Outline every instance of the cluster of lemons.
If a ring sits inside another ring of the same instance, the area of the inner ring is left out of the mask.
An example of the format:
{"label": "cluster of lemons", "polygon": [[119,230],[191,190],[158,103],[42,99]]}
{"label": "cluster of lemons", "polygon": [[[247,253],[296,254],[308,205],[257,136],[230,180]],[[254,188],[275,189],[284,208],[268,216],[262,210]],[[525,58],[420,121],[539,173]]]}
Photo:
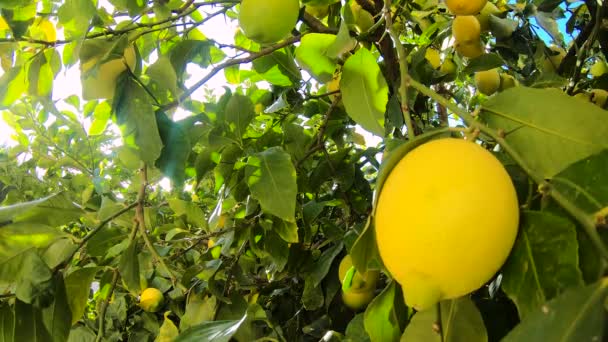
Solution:
{"label": "cluster of lemons", "polygon": [[[476,58],[484,54],[484,47],[481,38],[481,33],[490,29],[490,16],[501,12],[496,5],[486,0],[447,0],[446,4],[451,13],[455,15],[452,25],[452,33],[455,43],[454,47],[457,52],[464,57],[471,58]],[[516,79],[507,74],[501,73],[499,68],[483,71],[476,73],[474,78],[476,86],[479,92],[485,95],[491,95],[500,90],[508,89],[517,85]]]}

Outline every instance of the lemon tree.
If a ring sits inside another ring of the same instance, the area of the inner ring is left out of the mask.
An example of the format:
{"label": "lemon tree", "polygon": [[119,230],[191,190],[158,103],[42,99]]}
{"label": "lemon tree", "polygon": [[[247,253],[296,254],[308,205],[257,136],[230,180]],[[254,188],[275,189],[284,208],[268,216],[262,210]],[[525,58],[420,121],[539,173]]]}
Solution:
{"label": "lemon tree", "polygon": [[380,342],[601,341],[606,339],[608,240],[608,124],[607,37],[601,4],[595,1],[331,0],[98,1],[0,0],[0,342],[45,341],[361,341]]}

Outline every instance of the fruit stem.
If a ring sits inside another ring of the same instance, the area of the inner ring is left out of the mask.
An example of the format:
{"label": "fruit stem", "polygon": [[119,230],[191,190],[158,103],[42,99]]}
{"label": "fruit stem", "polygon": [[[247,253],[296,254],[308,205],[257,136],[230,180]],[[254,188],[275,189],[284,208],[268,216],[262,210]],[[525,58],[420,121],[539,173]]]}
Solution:
{"label": "fruit stem", "polygon": [[480,122],[472,115],[464,109],[440,95],[428,87],[412,78],[408,74],[407,81],[411,86],[423,94],[430,97],[456,114],[471,128],[476,129],[494,139],[528,175],[529,177],[541,187],[549,189],[549,195],[573,218],[579,223],[592,242],[602,258],[608,260],[608,251],[597,231],[593,217],[588,215],[562,193],[553,187],[544,177],[533,170],[523,159],[519,154],[505,139],[501,134]]}
{"label": "fruit stem", "polygon": [[394,30],[393,25],[390,8],[391,8],[391,0],[385,0],[383,11],[386,24],[386,29],[394,43],[399,61],[400,73],[400,81],[399,94],[402,112],[406,125],[409,138],[411,141],[416,135],[408,104],[407,90],[408,86],[408,71],[407,54],[399,38],[399,34]]}

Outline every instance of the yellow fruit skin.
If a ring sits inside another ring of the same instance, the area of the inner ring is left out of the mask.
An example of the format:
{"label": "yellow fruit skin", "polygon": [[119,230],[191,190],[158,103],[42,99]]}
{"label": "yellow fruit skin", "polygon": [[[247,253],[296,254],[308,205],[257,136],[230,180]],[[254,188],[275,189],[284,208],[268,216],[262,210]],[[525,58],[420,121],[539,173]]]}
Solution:
{"label": "yellow fruit skin", "polygon": [[[340,86],[341,74],[334,74],[334,76],[331,81],[327,83],[327,91],[330,92],[334,92],[339,90]],[[334,102],[339,95],[338,93],[330,95],[331,100]]]}
{"label": "yellow fruit skin", "polygon": [[474,78],[476,86],[478,91],[485,95],[489,96],[493,94],[499,90],[501,83],[501,78],[499,73],[497,69],[492,69],[490,70],[476,72]]}
{"label": "yellow fruit skin", "polygon": [[478,19],[474,16],[468,15],[470,16],[458,16],[453,20],[452,25],[452,34],[455,40],[459,43],[470,43],[474,42],[479,41],[481,33],[481,27]]}
{"label": "yellow fruit skin", "polygon": [[469,58],[476,58],[485,53],[484,48],[480,40],[475,42],[465,43],[460,43],[456,42],[455,49],[461,56]]}
{"label": "yellow fruit skin", "polygon": [[142,293],[140,297],[140,301],[139,305],[144,311],[149,312],[154,312],[158,311],[164,302],[164,298],[162,292],[155,288],[146,288]]}
{"label": "yellow fruit skin", "polygon": [[441,65],[441,59],[439,51],[435,49],[431,48],[427,48],[425,53],[425,57],[426,59],[433,68],[434,69],[439,69]]}
{"label": "yellow fruit skin", "polygon": [[593,89],[590,93],[590,98],[591,102],[592,102],[600,107],[604,108],[608,99],[608,91],[601,89]]}
{"label": "yellow fruit skin", "polygon": [[348,291],[346,292],[342,292],[342,298],[345,305],[355,311],[357,311],[365,307],[373,300],[374,296],[374,292],[372,291],[354,292],[356,291]]}
{"label": "yellow fruit skin", "polygon": [[457,70],[457,66],[455,62],[450,58],[447,58],[443,63],[440,68],[440,70],[442,73],[449,74],[455,73]]}
{"label": "yellow fruit skin", "polygon": [[[354,274],[349,291],[352,292],[362,292],[373,291],[375,289],[377,281],[379,277],[379,272],[375,270],[369,270],[363,275],[358,272]],[[343,282],[346,275],[349,270],[353,265],[351,256],[347,254],[342,260],[339,266],[339,278],[341,283]]]}
{"label": "yellow fruit skin", "polygon": [[380,193],[375,214],[375,225],[378,248],[384,264],[395,280],[402,285],[406,302],[410,306],[420,310],[427,309],[439,300],[456,298],[474,291],[490,280],[503,264],[508,256],[516,238],[519,220],[519,211],[517,197],[512,181],[502,165],[492,154],[476,144],[468,141],[448,138],[432,141],[414,149],[397,164],[388,177]]}
{"label": "yellow fruit skin", "polygon": [[542,67],[543,71],[548,72],[554,72],[558,69],[566,55],[566,51],[563,48],[553,45],[548,48],[551,50],[550,56],[546,56],[543,60]]}
{"label": "yellow fruit skin", "polygon": [[239,20],[239,25],[247,37],[252,40],[261,44],[269,44],[277,42],[290,34],[297,21],[299,13],[299,0],[243,0],[240,5]]}
{"label": "yellow fruit skin", "polygon": [[608,72],[608,66],[604,61],[600,60],[599,60],[594,63],[590,69],[590,74],[595,77],[599,77],[603,75]]}
{"label": "yellow fruit skin", "polygon": [[134,47],[131,45],[124,50],[124,58],[113,59],[99,66],[97,70],[91,70],[96,66],[99,61],[100,57],[93,58],[87,61],[81,62],[80,66],[83,95],[84,100],[103,99],[110,99],[114,97],[116,85],[118,78],[123,72],[127,70],[127,65],[133,71],[136,64],[136,53]]}
{"label": "yellow fruit skin", "polygon": [[460,16],[465,15],[473,15],[479,13],[483,9],[486,4],[487,0],[446,0],[446,5],[452,14]]}

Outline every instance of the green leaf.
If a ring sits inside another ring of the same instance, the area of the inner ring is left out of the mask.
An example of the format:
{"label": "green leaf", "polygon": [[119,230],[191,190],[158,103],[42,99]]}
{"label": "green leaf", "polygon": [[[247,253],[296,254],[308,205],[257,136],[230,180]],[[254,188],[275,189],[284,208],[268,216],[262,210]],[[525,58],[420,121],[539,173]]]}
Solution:
{"label": "green leaf", "polygon": [[57,342],[62,342],[67,341],[70,333],[71,322],[68,318],[72,316],[69,305],[63,276],[61,273],[57,273],[54,278],[53,302],[48,306],[42,309],[42,320],[44,325],[52,337],[50,341]]}
{"label": "green leaf", "polygon": [[578,247],[576,231],[576,227],[568,220],[552,214],[541,212],[525,211],[521,219],[520,231],[513,249],[503,269],[503,289],[516,304],[520,317],[524,318],[549,300],[558,295],[569,287],[583,286],[582,274],[578,267]]}
{"label": "green leaf", "polygon": [[81,209],[75,206],[65,193],[61,193],[53,195],[33,201],[24,203],[17,204],[0,208],[0,224],[5,224],[9,222],[24,222],[45,224],[51,226],[59,226],[79,219],[84,213]]}
{"label": "green leaf", "polygon": [[399,323],[399,318],[395,307],[398,289],[395,282],[391,282],[369,305],[366,310],[364,316],[364,322],[365,330],[369,335],[371,341],[377,341],[390,342],[399,341],[401,334]]}
{"label": "green leaf", "polygon": [[128,234],[124,231],[118,228],[110,226],[111,227],[105,227],[91,238],[88,242],[86,246],[88,254],[92,256],[101,257],[105,255],[111,247],[119,245],[122,241],[127,239]]}
{"label": "green leaf", "polygon": [[471,60],[461,73],[469,75],[479,71],[483,71],[501,67],[506,63],[498,54],[494,53],[488,53],[480,56]]}
{"label": "green leaf", "polygon": [[301,76],[300,71],[292,58],[288,57],[287,53],[280,51],[276,51],[271,54],[257,59],[253,61],[253,66],[263,79],[274,85],[288,87],[301,80]]}
{"label": "green leaf", "polygon": [[53,82],[55,74],[52,69],[50,62],[46,59],[46,54],[40,53],[34,57],[29,65],[27,72],[29,84],[29,94],[38,97],[45,97],[51,95],[53,88]]}
{"label": "green leaf", "polygon": [[140,271],[139,266],[137,242],[136,241],[132,241],[126,251],[123,252],[119,262],[118,269],[120,273],[121,278],[129,291],[133,294],[139,294],[141,290],[140,279]]}
{"label": "green leaf", "polygon": [[15,318],[14,341],[43,342],[54,341],[44,326],[42,319],[40,310],[33,305],[25,303],[17,299],[15,302]]}
{"label": "green leaf", "polygon": [[40,248],[45,248],[50,245],[55,241],[67,235],[56,228],[45,225],[25,223],[15,223],[0,228],[0,269],[3,263],[10,262],[10,258],[14,257],[18,254],[33,247]]}
{"label": "green leaf", "polygon": [[18,299],[26,303],[39,303],[47,304],[52,294],[52,272],[40,257],[34,248],[32,248],[14,256],[10,259],[0,265],[0,285],[6,283],[15,284],[15,294]]}
{"label": "green leaf", "polygon": [[25,77],[25,73],[22,67],[15,67],[10,69],[6,72],[0,77],[0,109],[5,109],[11,107],[21,96],[26,89],[27,83]]}
{"label": "green leaf", "polygon": [[13,342],[14,327],[15,323],[15,318],[13,310],[6,302],[0,302],[0,342]]}
{"label": "green leaf", "polygon": [[247,128],[253,119],[255,115],[254,107],[252,102],[249,97],[238,94],[235,94],[230,97],[225,109],[225,118],[231,129],[236,135],[237,139],[241,140],[247,129]]}
{"label": "green leaf", "polygon": [[608,149],[604,151],[574,163],[551,179],[552,186],[577,205],[577,207],[585,211],[589,214],[595,214],[608,206],[608,174],[604,171],[608,169]]}
{"label": "green leaf", "polygon": [[380,69],[376,58],[369,50],[362,48],[357,51],[354,55],[348,58],[343,67],[340,83],[340,87],[344,104],[348,115],[357,123],[370,132],[382,137],[384,136],[384,116],[388,102],[388,87]]}
{"label": "green leaf", "polygon": [[123,83],[117,87],[116,91],[117,95],[114,100],[114,110],[116,118],[116,122],[120,125],[123,137],[127,145],[137,150],[141,159],[149,165],[153,165],[160,156],[163,146],[158,127],[155,112],[150,102],[150,97],[140,85],[134,80],[127,76]]}
{"label": "green leaf", "polygon": [[96,13],[96,8],[91,0],[65,0],[57,11],[58,15],[59,23],[61,23],[65,30],[66,34],[66,38],[76,38],[85,35],[91,20]]}
{"label": "green leaf", "polygon": [[314,278],[310,277],[306,279],[304,288],[301,300],[303,305],[306,310],[312,311],[320,309],[323,306],[324,302],[323,290],[320,284],[315,286]]}
{"label": "green leaf", "polygon": [[217,308],[217,297],[213,296],[203,298],[201,295],[191,294],[186,305],[185,312],[180,321],[180,330],[185,331],[190,328],[206,322],[213,321]]}
{"label": "green leaf", "polygon": [[364,323],[364,313],[356,315],[350,322],[347,327],[345,333],[346,338],[353,342],[371,342],[370,338],[365,330]]}
{"label": "green leaf", "polygon": [[290,155],[286,153],[279,147],[272,147],[265,151],[249,157],[248,163],[246,167],[246,177],[252,196],[258,200],[263,210],[284,220],[290,222],[294,222],[297,189],[295,168],[291,160]]}
{"label": "green leaf", "polygon": [[556,89],[537,89],[522,87],[516,87],[507,90],[490,98],[484,105],[481,117],[491,128],[503,130],[506,134],[506,139],[533,170],[542,174],[543,178],[551,178],[573,163],[597,153],[608,148],[608,127],[605,123],[606,112],[599,107],[569,96]]}
{"label": "green leaf", "polygon": [[301,40],[300,44],[295,51],[295,57],[298,64],[318,81],[323,83],[331,81],[332,78],[337,66],[336,62],[327,55],[328,50],[332,45],[336,39],[336,36],[331,34],[312,33],[304,36]]}
{"label": "green leaf", "polygon": [[505,342],[538,341],[557,341],[564,342],[597,341],[602,340],[603,328],[606,314],[604,304],[608,290],[608,278],[597,283],[583,288],[568,290],[556,298],[538,308],[525,319],[501,341]]}
{"label": "green leaf", "polygon": [[158,60],[147,69],[146,73],[150,78],[153,83],[152,90],[161,98],[174,98],[178,96],[180,92],[178,86],[178,78],[174,68],[169,57],[165,56],[161,56]]}
{"label": "green leaf", "polygon": [[309,277],[313,282],[314,286],[318,286],[321,282],[327,275],[336,256],[339,255],[343,248],[344,247],[342,243],[339,243],[328,249],[323,252],[317,261],[313,264],[313,268],[310,273]]}
{"label": "green leaf", "polygon": [[296,223],[292,222],[288,222],[280,219],[274,219],[273,222],[273,228],[276,233],[284,240],[289,243],[298,243],[299,241],[298,231],[298,227]]}
{"label": "green leaf", "polygon": [[159,334],[155,340],[155,342],[171,342],[175,340],[179,335],[179,331],[171,319],[168,318],[170,312],[166,312],[164,316],[164,321],[160,329]]}
{"label": "green leaf", "polygon": [[[463,297],[458,299],[441,302],[441,324],[439,325],[437,311],[435,307],[415,314],[406,328],[401,338],[403,342],[415,341],[436,342],[488,342],[488,337],[481,314],[471,299],[467,297]],[[441,327],[441,335],[438,328]]]}
{"label": "green leaf", "polygon": [[358,271],[364,273],[366,272],[370,264],[381,265],[381,260],[376,242],[375,231],[370,218],[362,233],[359,236],[352,247],[349,253],[351,256],[353,264]]}
{"label": "green leaf", "polygon": [[94,342],[96,338],[96,336],[94,332],[89,328],[84,326],[78,326],[71,331],[69,338],[67,342]]}
{"label": "green leaf", "polygon": [[160,136],[163,146],[160,156],[156,162],[156,166],[162,171],[164,175],[170,178],[173,182],[173,186],[181,187],[186,177],[185,172],[186,165],[192,148],[189,136],[181,126],[173,121],[163,112],[157,110],[156,118]]}
{"label": "green leaf", "polygon": [[241,320],[230,320],[207,322],[189,329],[179,335],[175,342],[187,342],[204,341],[225,342],[229,342],[232,337],[247,318],[246,314]]}
{"label": "green leaf", "polygon": [[83,316],[89,296],[91,284],[94,279],[96,274],[100,269],[97,267],[89,267],[85,268],[79,269],[69,274],[65,279],[65,285],[69,306],[72,314],[71,323],[76,324]]}
{"label": "green leaf", "polygon": [[66,238],[62,238],[53,242],[43,253],[42,257],[46,264],[52,269],[57,267],[66,261],[76,252],[80,245],[75,244],[72,239]]}

